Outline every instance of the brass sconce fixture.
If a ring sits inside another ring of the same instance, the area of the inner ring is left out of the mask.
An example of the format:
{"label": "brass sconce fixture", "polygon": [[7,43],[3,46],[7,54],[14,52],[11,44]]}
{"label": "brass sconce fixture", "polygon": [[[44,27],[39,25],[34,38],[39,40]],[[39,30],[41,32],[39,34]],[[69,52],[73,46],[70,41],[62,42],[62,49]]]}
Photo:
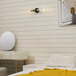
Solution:
{"label": "brass sconce fixture", "polygon": [[39,13],[40,11],[40,9],[38,8],[34,8],[36,9],[31,10],[31,12]]}
{"label": "brass sconce fixture", "polygon": [[74,14],[75,12],[75,8],[73,6],[71,9],[71,14]]}

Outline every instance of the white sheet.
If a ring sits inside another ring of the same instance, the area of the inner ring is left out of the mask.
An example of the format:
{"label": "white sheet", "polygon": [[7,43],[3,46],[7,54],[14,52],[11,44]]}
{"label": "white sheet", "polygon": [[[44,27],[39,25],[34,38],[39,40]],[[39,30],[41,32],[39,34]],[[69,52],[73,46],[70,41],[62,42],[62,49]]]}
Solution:
{"label": "white sheet", "polygon": [[26,74],[30,72],[32,72],[36,70],[36,71],[39,70],[44,70],[41,68],[35,68],[31,69],[28,70],[24,71],[23,71],[10,75],[7,76],[13,76],[21,74]]}
{"label": "white sheet", "polygon": [[42,69],[47,68],[55,69],[53,68],[64,69],[76,71],[76,68],[66,67],[44,67],[44,68],[42,67],[40,68],[35,68],[24,71],[20,72],[10,75],[8,76],[13,76],[21,74],[27,74],[27,73],[39,70],[44,70]]}

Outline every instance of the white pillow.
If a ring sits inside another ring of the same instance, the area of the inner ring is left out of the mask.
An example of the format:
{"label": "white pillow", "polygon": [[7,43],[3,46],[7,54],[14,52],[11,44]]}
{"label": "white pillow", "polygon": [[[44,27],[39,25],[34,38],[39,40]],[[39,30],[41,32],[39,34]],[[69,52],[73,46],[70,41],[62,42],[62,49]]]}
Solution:
{"label": "white pillow", "polygon": [[76,65],[76,56],[67,56],[59,54],[55,54],[50,56],[48,61],[45,65],[49,67],[51,66],[62,67],[75,67]]}

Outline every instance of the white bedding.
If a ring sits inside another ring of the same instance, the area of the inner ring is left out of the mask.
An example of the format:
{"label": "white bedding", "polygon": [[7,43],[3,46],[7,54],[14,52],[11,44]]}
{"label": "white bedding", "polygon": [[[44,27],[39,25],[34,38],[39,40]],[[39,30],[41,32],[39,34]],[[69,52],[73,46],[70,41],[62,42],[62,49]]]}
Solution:
{"label": "white bedding", "polygon": [[[14,76],[20,74],[24,74],[35,71],[36,70],[43,70],[44,68],[48,68],[55,69],[53,68],[63,69],[72,70],[76,71],[76,56],[67,56],[59,54],[52,54],[54,55],[50,55],[49,59],[46,64],[41,65],[36,68],[35,68],[28,70],[17,73],[16,73],[8,76]],[[55,66],[55,67],[54,68],[54,66]],[[59,67],[58,68],[58,66],[59,66]],[[64,66],[64,67],[63,68],[63,66]]]}
{"label": "white bedding", "polygon": [[76,65],[76,56],[71,56],[59,54],[51,54],[48,59],[47,63],[44,65],[49,66],[59,66],[64,67],[62,66],[69,67],[75,67]]}
{"label": "white bedding", "polygon": [[13,76],[21,74],[27,74],[27,73],[39,70],[44,70],[42,69],[47,68],[55,69],[53,68],[64,69],[76,71],[76,68],[66,67],[46,67],[42,68],[44,67],[40,68],[35,68],[24,71],[20,72],[10,75],[8,76]]}
{"label": "white bedding", "polygon": [[41,70],[43,68],[35,68],[31,69],[28,70],[24,71],[23,71],[10,75],[7,76],[13,76],[21,74],[26,74],[30,72],[33,72],[35,70]]}

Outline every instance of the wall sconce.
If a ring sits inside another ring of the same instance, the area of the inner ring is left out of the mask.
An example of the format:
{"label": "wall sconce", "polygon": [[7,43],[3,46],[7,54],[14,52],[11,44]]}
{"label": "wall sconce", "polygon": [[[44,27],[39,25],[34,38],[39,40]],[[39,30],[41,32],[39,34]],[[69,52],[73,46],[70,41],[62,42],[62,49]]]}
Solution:
{"label": "wall sconce", "polygon": [[71,14],[74,14],[75,12],[75,8],[73,6],[71,9]]}
{"label": "wall sconce", "polygon": [[31,10],[31,12],[40,13],[40,9],[38,8],[34,8],[36,9]]}

